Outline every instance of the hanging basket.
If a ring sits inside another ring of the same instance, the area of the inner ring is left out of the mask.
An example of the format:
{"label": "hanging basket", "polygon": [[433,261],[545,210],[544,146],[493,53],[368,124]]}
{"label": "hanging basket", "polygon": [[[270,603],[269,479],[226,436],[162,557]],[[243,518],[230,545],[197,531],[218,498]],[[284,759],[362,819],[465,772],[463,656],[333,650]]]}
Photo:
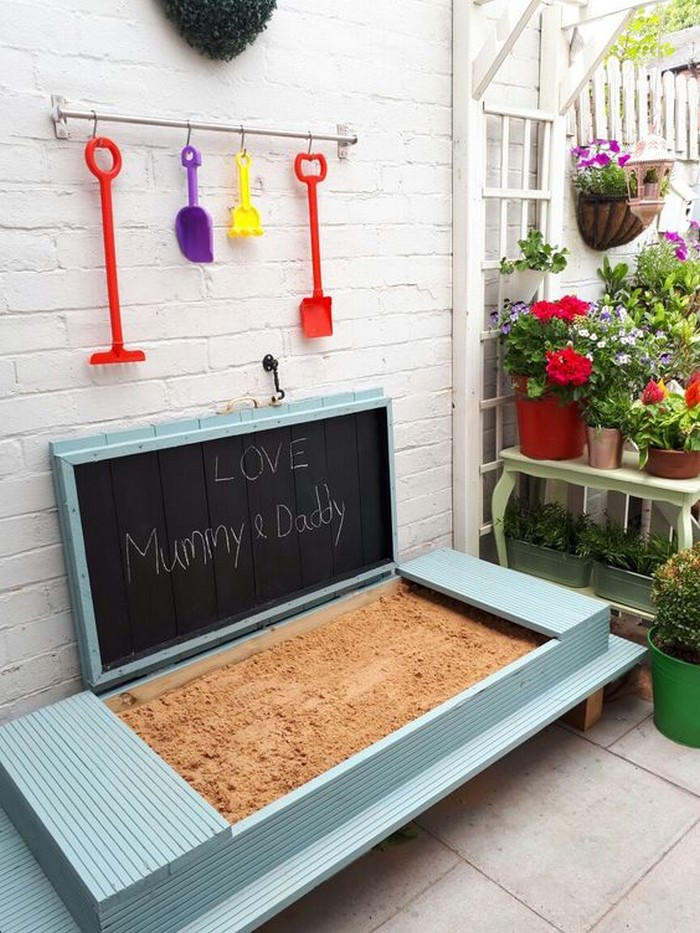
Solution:
{"label": "hanging basket", "polygon": [[626,197],[612,198],[579,194],[577,200],[576,215],[580,233],[585,243],[594,250],[603,251],[629,243],[641,234],[647,225],[630,211]]}

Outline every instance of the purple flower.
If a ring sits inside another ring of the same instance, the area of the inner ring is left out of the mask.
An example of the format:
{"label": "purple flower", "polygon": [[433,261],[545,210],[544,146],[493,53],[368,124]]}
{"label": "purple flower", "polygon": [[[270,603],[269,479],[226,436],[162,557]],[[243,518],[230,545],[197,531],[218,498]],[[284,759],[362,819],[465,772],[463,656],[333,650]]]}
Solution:
{"label": "purple flower", "polygon": [[659,360],[660,364],[665,367],[669,365],[671,361],[671,355],[668,353],[664,353],[660,355]]}
{"label": "purple flower", "polygon": [[682,262],[686,261],[688,257],[688,252],[685,246],[678,246],[674,251],[675,256]]}
{"label": "purple flower", "polygon": [[511,328],[511,324],[509,323],[504,323],[501,328],[501,334],[506,335],[510,332]]}
{"label": "purple flower", "polygon": [[613,139],[609,141],[609,148],[611,152],[616,153],[620,153],[620,146],[617,140]]}
{"label": "purple flower", "polygon": [[700,222],[699,222],[695,220],[691,220],[689,225],[690,229],[695,230],[699,230],[700,228]]}
{"label": "purple flower", "polygon": [[667,231],[663,233],[664,238],[668,241],[684,245],[684,241],[682,237],[679,233]]}
{"label": "purple flower", "polygon": [[618,165],[621,167],[627,163],[632,156],[628,153],[627,154],[623,154],[618,157]]}
{"label": "purple flower", "polygon": [[600,166],[604,167],[610,164],[611,161],[610,156],[605,153],[599,153],[595,158],[595,163]]}

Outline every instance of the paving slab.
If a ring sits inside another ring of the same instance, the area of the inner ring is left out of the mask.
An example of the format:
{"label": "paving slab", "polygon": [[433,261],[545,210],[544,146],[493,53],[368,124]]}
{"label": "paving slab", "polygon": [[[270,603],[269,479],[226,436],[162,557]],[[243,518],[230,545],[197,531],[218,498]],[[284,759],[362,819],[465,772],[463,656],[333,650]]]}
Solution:
{"label": "paving slab", "polygon": [[468,862],[565,933],[586,933],[700,816],[700,799],[556,725],[538,735],[418,818],[420,824],[462,855]]}
{"label": "paving slab", "polygon": [[[603,747],[609,747],[616,741],[652,715],[653,709],[653,704],[636,696],[625,696],[625,697],[604,703],[601,720],[593,727],[586,732],[584,737],[588,740]],[[580,732],[569,727],[564,727],[580,736]]]}
{"label": "paving slab", "polygon": [[700,749],[694,749],[674,742],[666,738],[656,729],[651,720],[647,720],[610,746],[610,751],[657,774],[697,795],[700,795]]}
{"label": "paving slab", "polygon": [[698,866],[700,862],[700,824],[697,824],[625,896],[617,906],[594,927],[595,933],[623,933],[651,931],[655,933],[688,933],[698,930],[700,923],[700,886],[698,882]]}
{"label": "paving slab", "polygon": [[508,893],[465,863],[460,863],[409,905],[379,927],[377,933],[472,933],[503,933],[510,930],[519,933],[556,933],[556,928],[538,916]]}
{"label": "paving slab", "polygon": [[415,898],[460,861],[457,855],[437,840],[416,827],[418,835],[380,849],[375,849],[311,892],[259,929],[258,933],[370,933],[401,907]]}

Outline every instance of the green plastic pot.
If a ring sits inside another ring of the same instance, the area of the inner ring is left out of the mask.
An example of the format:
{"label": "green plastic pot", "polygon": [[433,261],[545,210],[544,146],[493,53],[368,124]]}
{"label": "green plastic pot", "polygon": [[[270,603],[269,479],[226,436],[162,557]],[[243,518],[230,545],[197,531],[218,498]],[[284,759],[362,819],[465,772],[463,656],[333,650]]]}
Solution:
{"label": "green plastic pot", "polygon": [[654,610],[651,600],[651,590],[652,578],[627,570],[611,566],[596,560],[593,565],[593,584],[596,594],[613,602],[641,610],[653,614]]}
{"label": "green plastic pot", "polygon": [[517,539],[506,538],[509,568],[547,579],[551,581],[573,587],[584,587],[589,584],[592,562],[589,558],[584,558],[525,542]]}
{"label": "green plastic pot", "polygon": [[654,705],[654,722],[657,729],[665,736],[675,742],[695,748],[700,748],[700,665],[693,664],[674,658],[655,647],[653,640],[656,627],[652,627],[647,637],[651,653],[651,662]]}

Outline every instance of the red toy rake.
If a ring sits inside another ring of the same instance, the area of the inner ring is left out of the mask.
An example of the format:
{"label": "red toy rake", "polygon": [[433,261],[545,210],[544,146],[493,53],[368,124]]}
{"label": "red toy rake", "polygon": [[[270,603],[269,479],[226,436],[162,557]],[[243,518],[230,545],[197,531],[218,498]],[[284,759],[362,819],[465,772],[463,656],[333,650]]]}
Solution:
{"label": "red toy rake", "polygon": [[[111,182],[121,171],[122,161],[120,150],[113,141],[105,137],[99,137],[88,140],[85,151],[85,157],[88,168],[99,180],[103,227],[103,236],[112,343],[111,350],[93,353],[89,361],[91,365],[145,361],[146,356],[142,350],[129,350],[124,348],[119,301],[111,189]],[[108,170],[101,169],[95,159],[95,149],[105,149],[109,151],[113,160],[112,167]]]}

